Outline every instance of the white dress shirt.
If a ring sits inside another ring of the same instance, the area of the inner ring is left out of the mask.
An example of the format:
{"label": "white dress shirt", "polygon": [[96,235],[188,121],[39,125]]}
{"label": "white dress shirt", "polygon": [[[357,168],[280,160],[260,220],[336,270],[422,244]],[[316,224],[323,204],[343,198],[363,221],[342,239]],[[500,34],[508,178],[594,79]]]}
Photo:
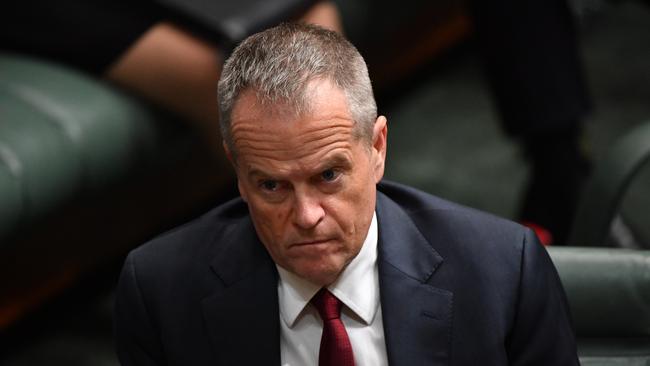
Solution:
{"label": "white dress shirt", "polygon": [[[327,288],[342,302],[341,319],[346,329],[352,346],[356,366],[370,365],[375,366],[387,365],[387,360],[379,293],[379,284],[377,264],[377,248],[378,234],[376,214],[373,215],[368,234],[359,253],[344,270],[336,281]],[[322,321],[316,309],[308,302],[321,288],[277,266],[279,274],[278,288],[281,332],[281,365],[286,366],[299,366],[318,365],[318,356],[322,331]]]}

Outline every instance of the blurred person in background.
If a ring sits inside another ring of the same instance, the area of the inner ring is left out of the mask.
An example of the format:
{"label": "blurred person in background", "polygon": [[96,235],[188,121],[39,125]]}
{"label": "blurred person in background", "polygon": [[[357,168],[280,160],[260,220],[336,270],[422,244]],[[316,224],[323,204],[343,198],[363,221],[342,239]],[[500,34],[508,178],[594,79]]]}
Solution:
{"label": "blurred person in background", "polygon": [[[218,155],[222,155],[218,128],[217,83],[225,56],[229,52],[228,45],[219,44],[204,34],[195,33],[174,21],[176,17],[173,11],[156,1],[95,0],[91,1],[75,0],[47,1],[24,0],[9,2],[3,6],[0,16],[0,51],[29,55],[61,63],[102,78],[121,87],[182,117],[192,125]],[[294,19],[323,26],[341,32],[342,28],[337,9],[333,2],[308,0],[297,14],[287,14],[287,20]]]}
{"label": "blurred person in background", "polygon": [[488,82],[506,133],[520,141],[531,169],[528,185],[520,208],[519,219],[525,224],[534,228],[545,244],[566,244],[576,207],[584,181],[589,172],[590,163],[583,145],[584,118],[591,108],[591,102],[580,57],[575,19],[566,0],[506,0],[492,1],[470,0],[468,4],[475,26],[475,32],[483,59]]}

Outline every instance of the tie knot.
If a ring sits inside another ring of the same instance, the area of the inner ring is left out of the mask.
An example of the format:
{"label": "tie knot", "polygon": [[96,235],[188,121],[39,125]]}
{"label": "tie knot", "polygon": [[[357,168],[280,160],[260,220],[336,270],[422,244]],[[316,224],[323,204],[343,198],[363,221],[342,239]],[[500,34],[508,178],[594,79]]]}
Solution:
{"label": "tie knot", "polygon": [[340,318],[341,305],[342,305],[341,301],[325,288],[323,288],[312,298],[311,303],[315,306],[319,313],[321,318],[323,321],[327,320],[336,319]]}

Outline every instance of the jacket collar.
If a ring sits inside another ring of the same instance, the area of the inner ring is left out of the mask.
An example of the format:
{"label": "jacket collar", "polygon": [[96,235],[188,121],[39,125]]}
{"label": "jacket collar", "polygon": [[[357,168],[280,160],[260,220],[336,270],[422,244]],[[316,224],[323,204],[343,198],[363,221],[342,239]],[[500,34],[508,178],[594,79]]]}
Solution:
{"label": "jacket collar", "polygon": [[210,264],[211,269],[222,281],[224,286],[202,300],[202,309],[217,364],[233,365],[238,364],[280,364],[280,339],[276,268],[264,247],[257,237],[250,218],[245,218],[228,227],[228,232],[220,236],[222,250],[216,254]]}
{"label": "jacket collar", "polygon": [[379,262],[380,292],[385,339],[389,364],[393,366],[397,365],[448,364],[450,356],[453,293],[432,286],[427,283],[443,264],[443,259],[434,248],[437,243],[430,243],[423,235],[404,209],[379,191],[377,202],[377,211],[379,226]]}

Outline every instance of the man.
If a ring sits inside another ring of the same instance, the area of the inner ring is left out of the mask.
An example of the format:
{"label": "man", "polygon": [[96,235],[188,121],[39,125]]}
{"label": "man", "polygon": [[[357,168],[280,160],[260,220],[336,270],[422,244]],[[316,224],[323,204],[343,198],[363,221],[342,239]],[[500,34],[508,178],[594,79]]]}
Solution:
{"label": "man", "polygon": [[338,34],[313,26],[286,24],[255,35],[244,41],[227,61],[218,87],[224,145],[237,173],[241,198],[218,207],[194,222],[166,234],[133,251],[126,261],[117,293],[115,321],[118,355],[125,365],[578,365],[564,292],[552,264],[532,233],[519,225],[445,201],[407,187],[387,182],[379,183],[383,175],[387,140],[386,117],[378,117],[365,63],[354,47]]}

